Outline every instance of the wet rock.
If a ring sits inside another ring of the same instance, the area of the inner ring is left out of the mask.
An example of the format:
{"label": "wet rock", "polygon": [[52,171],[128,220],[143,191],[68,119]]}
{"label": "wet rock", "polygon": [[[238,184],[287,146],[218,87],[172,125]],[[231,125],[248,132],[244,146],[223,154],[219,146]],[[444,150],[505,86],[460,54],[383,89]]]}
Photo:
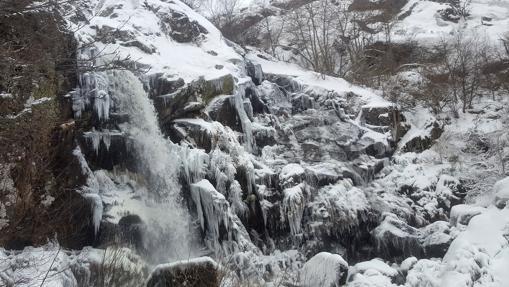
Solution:
{"label": "wet rock", "polygon": [[308,95],[303,93],[300,93],[293,96],[291,101],[292,105],[292,112],[293,114],[301,112],[308,109],[314,108],[314,99]]}
{"label": "wet rock", "polygon": [[259,114],[268,113],[269,109],[265,103],[261,99],[258,91],[257,88],[253,87],[247,87],[245,91],[245,96],[251,103],[252,108],[254,115]]}
{"label": "wet rock", "polygon": [[110,246],[108,245],[119,246],[124,246],[126,245],[135,249],[142,254],[147,252],[144,242],[144,235],[146,232],[146,226],[139,216],[134,214],[124,216],[116,223],[104,220],[101,224],[97,241],[99,245]]}
{"label": "wet rock", "polygon": [[147,287],[220,287],[220,276],[217,263],[209,257],[200,257],[198,258],[166,264],[160,264],[153,270],[148,279],[147,283]]}
{"label": "wet rock", "polygon": [[435,121],[428,124],[425,128],[425,134],[424,135],[420,133],[409,139],[405,141],[401,149],[406,152],[417,152],[419,153],[425,150],[430,148],[434,143],[441,135],[443,132],[443,125],[439,121]]}
{"label": "wet rock", "polygon": [[190,144],[195,147],[203,149],[207,152],[210,152],[213,142],[213,138],[215,131],[212,126],[212,124],[205,121],[201,119],[178,119],[173,122],[168,132],[170,137],[173,142],[180,143],[184,141]]}
{"label": "wet rock", "polygon": [[262,68],[260,64],[256,64],[250,61],[247,61],[246,64],[246,70],[248,75],[252,80],[255,85],[260,85],[263,81],[263,73]]}
{"label": "wet rock", "polygon": [[242,123],[234,104],[235,96],[224,95],[217,97],[210,102],[206,109],[207,114],[209,115],[212,120],[220,122],[224,125],[229,127],[236,131],[242,132]]}
{"label": "wet rock", "polygon": [[229,95],[233,93],[234,83],[233,76],[229,74],[215,79],[207,80],[201,78],[186,85],[182,79],[169,79],[163,74],[155,74],[150,78],[148,87],[150,96],[154,100],[154,104],[159,115],[159,119],[162,125],[163,131],[167,131],[174,119],[197,116],[203,107],[213,100],[217,95]]}
{"label": "wet rock", "polygon": [[376,107],[366,106],[362,107],[361,116],[361,122],[362,122],[368,125],[375,126],[394,126],[396,122],[401,122],[406,121],[404,117],[396,107],[391,105],[384,106]]}
{"label": "wet rock", "polygon": [[284,90],[289,93],[293,93],[298,92],[302,90],[302,85],[293,79],[289,76],[278,75],[272,74],[266,74],[266,79],[273,83],[274,83]]}
{"label": "wet rock", "polygon": [[264,81],[261,85],[257,87],[258,95],[261,100],[268,108],[272,113],[278,115],[291,113],[292,107],[290,100],[286,92],[276,84],[268,81]]}
{"label": "wet rock", "polygon": [[120,231],[120,237],[122,241],[134,247],[138,250],[143,250],[144,246],[143,241],[143,235],[145,232],[145,225],[141,219],[138,215],[126,215],[119,220],[118,224]]}
{"label": "wet rock", "polygon": [[94,169],[100,169],[113,170],[114,167],[126,168],[132,170],[135,168],[131,154],[128,149],[129,141],[126,135],[121,132],[107,130],[99,131],[94,130],[84,133],[80,140],[81,149],[90,166]]}
{"label": "wet rock", "polygon": [[443,257],[446,253],[450,245],[454,238],[451,234],[449,223],[444,221],[437,221],[421,229],[421,241],[423,248],[424,253],[426,257],[431,258],[439,258]]}
{"label": "wet rock", "polygon": [[177,42],[182,43],[196,42],[200,40],[200,34],[208,34],[208,31],[203,27],[196,21],[191,21],[186,14],[180,12],[174,11],[170,11],[169,13],[161,12],[158,15],[161,20],[160,22],[161,28],[167,35]]}
{"label": "wet rock", "polygon": [[265,146],[271,146],[276,144],[277,143],[276,138],[276,131],[274,128],[257,125],[253,125],[253,131],[252,129],[253,134],[257,147],[261,149]]}
{"label": "wet rock", "polygon": [[385,213],[382,223],[376,228],[372,232],[376,244],[377,252],[385,258],[395,259],[396,258],[406,258],[412,256],[418,257],[418,258],[423,256],[424,252],[420,242],[420,231],[400,219],[396,215],[389,213]]}

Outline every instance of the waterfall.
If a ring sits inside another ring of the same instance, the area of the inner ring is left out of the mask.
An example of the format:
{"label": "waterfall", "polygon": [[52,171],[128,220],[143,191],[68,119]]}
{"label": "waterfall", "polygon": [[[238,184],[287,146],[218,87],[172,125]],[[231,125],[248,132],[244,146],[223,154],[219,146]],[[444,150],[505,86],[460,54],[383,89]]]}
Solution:
{"label": "waterfall", "polygon": [[[121,218],[127,215],[137,215],[145,224],[142,241],[144,252],[148,260],[157,263],[166,262],[195,256],[197,248],[192,247],[193,238],[190,230],[191,219],[181,193],[181,188],[178,178],[183,163],[181,158],[182,148],[164,137],[160,129],[155,109],[139,78],[129,71],[118,70],[103,72],[97,72],[87,75],[87,82],[92,83],[93,87],[84,86],[80,87],[82,91],[93,90],[97,88],[97,78],[108,84],[103,86],[104,90],[85,94],[93,101],[97,100],[94,95],[107,94],[115,104],[116,111],[128,115],[129,120],[119,125],[120,131],[126,138],[130,152],[135,161],[135,173],[124,171],[115,171],[111,172],[99,170],[89,174],[97,184],[92,184],[83,190],[84,196],[88,197],[99,194],[106,203],[105,218],[115,223]],[[107,119],[108,115],[104,114],[104,110],[94,108],[94,112],[101,113],[101,118]]]}
{"label": "waterfall", "polygon": [[121,125],[121,130],[130,138],[131,147],[137,161],[138,174],[142,177],[148,192],[143,200],[146,206],[145,215],[150,222],[146,222],[150,233],[146,235],[154,237],[146,239],[154,241],[151,245],[156,245],[153,254],[162,257],[168,256],[174,259],[187,258],[193,251],[190,245],[190,219],[181,194],[181,187],[178,182],[178,175],[181,165],[180,148],[164,137],[159,127],[155,109],[140,81],[131,71],[109,71],[110,90],[114,99],[118,99],[119,111],[129,114],[129,121]]}

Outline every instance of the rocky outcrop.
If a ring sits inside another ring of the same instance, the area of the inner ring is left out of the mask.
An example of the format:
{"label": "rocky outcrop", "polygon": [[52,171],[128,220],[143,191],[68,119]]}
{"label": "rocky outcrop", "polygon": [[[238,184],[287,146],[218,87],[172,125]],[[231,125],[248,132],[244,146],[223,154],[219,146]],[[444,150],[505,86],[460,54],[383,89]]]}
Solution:
{"label": "rocky outcrop", "polygon": [[158,265],[151,273],[147,282],[147,287],[182,287],[186,286],[193,287],[216,287],[220,286],[220,274],[219,267],[216,262],[209,257],[201,257],[184,261],[178,261],[173,263]]}
{"label": "rocky outcrop", "polygon": [[163,130],[167,130],[171,125],[171,121],[178,118],[193,117],[200,114],[203,109],[207,105],[218,95],[232,95],[234,87],[234,80],[231,74],[216,79],[208,80],[201,78],[190,83],[186,83],[180,78],[175,79],[169,78],[163,74],[155,74],[150,77],[149,86],[149,93],[154,102]]}
{"label": "rocky outcrop", "polygon": [[80,131],[85,123],[73,121],[69,93],[76,85],[76,42],[71,32],[67,30],[60,16],[52,12],[43,9],[22,13],[16,13],[0,19],[0,29],[3,43],[11,43],[15,45],[1,45],[0,52],[4,59],[0,65],[0,111],[0,172],[2,176],[0,187],[0,246],[10,249],[21,249],[26,246],[43,244],[58,233],[58,241],[64,246],[74,248],[94,244],[94,230],[91,224],[91,207],[89,202],[74,190],[86,180],[82,173],[81,166],[73,155],[74,143],[79,139]]}
{"label": "rocky outcrop", "polygon": [[403,259],[409,257],[426,258],[439,257],[443,257],[447,251],[451,243],[454,238],[451,234],[449,223],[442,221],[437,221],[425,227],[419,229],[411,226],[393,214],[384,214],[384,219],[380,225],[372,231],[376,244],[378,253],[389,259]]}
{"label": "rocky outcrop", "polygon": [[198,42],[201,34],[206,34],[209,32],[196,21],[190,20],[188,16],[182,12],[174,11],[165,12],[159,12],[158,16],[161,20],[160,24],[161,26],[161,30],[177,42],[181,43]]}
{"label": "rocky outcrop", "polygon": [[339,255],[326,252],[322,252],[317,254],[307,261],[302,268],[300,275],[302,279],[302,286],[309,287],[315,286],[334,287],[339,287],[345,285],[348,271],[348,263]]}
{"label": "rocky outcrop", "polygon": [[404,143],[401,148],[403,151],[410,152],[421,152],[427,149],[429,149],[442,134],[443,132],[443,124],[438,121],[434,121],[425,126],[425,134],[420,133],[413,136],[410,133],[410,136]]}

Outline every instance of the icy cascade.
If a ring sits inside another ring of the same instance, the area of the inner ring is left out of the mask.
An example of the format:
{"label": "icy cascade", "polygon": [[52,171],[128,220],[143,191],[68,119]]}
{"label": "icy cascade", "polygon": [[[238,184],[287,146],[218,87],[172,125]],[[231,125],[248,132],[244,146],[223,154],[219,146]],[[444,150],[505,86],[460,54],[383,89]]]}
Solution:
{"label": "icy cascade", "polygon": [[[92,71],[88,71],[78,75],[78,87],[72,96],[73,104],[72,108],[74,113],[74,117],[80,118],[83,111],[91,105],[93,105],[93,109],[98,119],[107,121],[109,118],[109,111],[112,104],[110,96],[108,93],[108,80],[104,73]],[[82,49],[79,54],[79,60],[84,70],[94,70],[90,68],[97,66],[97,52],[95,48],[90,48],[86,49]]]}
{"label": "icy cascade", "polygon": [[[137,159],[139,172],[143,177],[149,193],[143,199],[147,207],[146,213],[151,213],[150,207],[167,210],[167,215],[160,217],[150,217],[157,222],[146,222],[149,227],[154,226],[154,232],[159,233],[157,238],[168,242],[160,242],[160,246],[171,247],[171,250],[165,250],[173,257],[177,258],[188,255],[192,249],[189,245],[190,237],[188,213],[183,204],[177,177],[181,164],[179,153],[179,148],[164,137],[160,130],[155,110],[139,79],[129,71],[114,71],[108,74],[113,97],[118,98],[120,111],[128,113],[130,120],[121,126],[122,131],[126,133],[132,142],[132,148]],[[161,237],[161,232],[166,235]]]}
{"label": "icy cascade", "polygon": [[[109,210],[104,212],[114,222],[126,215],[132,214],[140,217],[147,227],[143,240],[143,245],[149,259],[156,262],[166,262],[172,259],[181,259],[195,253],[189,243],[191,240],[189,215],[185,207],[180,192],[181,188],[178,182],[178,174],[182,164],[181,155],[185,154],[180,146],[175,145],[164,137],[160,130],[155,109],[143,87],[141,81],[131,71],[117,70],[105,72],[97,72],[92,75],[82,76],[88,83],[81,86],[80,92],[81,98],[74,99],[75,106],[90,101],[89,96],[96,94],[106,94],[108,99],[115,100],[117,110],[128,115],[129,121],[120,125],[120,133],[126,136],[128,147],[136,161],[136,173],[123,175],[129,179],[122,179],[117,175],[100,170],[93,172],[89,171],[88,165],[84,159],[82,165],[87,167],[89,179],[84,190],[85,195],[93,201],[95,207],[101,207],[104,200]],[[107,141],[102,135],[104,131],[93,131],[85,134],[85,138],[91,138],[96,149],[100,140]],[[100,119],[108,119],[110,106],[101,105],[99,109],[93,108]],[[100,219],[96,216],[103,213],[94,211],[94,223],[97,232]],[[122,182],[128,182],[131,187],[127,193],[122,186]],[[101,85],[97,85],[97,79],[101,79]],[[197,167],[190,168],[195,172]]]}

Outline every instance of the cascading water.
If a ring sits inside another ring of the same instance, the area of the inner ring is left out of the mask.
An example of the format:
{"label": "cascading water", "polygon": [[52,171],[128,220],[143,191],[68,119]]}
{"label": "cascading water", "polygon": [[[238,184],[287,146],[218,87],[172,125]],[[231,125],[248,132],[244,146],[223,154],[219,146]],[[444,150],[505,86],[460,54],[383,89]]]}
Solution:
{"label": "cascading water", "polygon": [[[160,242],[161,245],[171,248],[174,257],[180,258],[189,256],[191,251],[189,225],[190,219],[182,201],[181,189],[177,179],[181,163],[177,147],[163,136],[159,128],[155,110],[139,79],[130,72],[126,71],[112,71],[110,79],[110,86],[112,90],[113,97],[119,99],[119,109],[129,115],[129,122],[121,125],[121,129],[126,133],[132,142],[132,147],[136,157],[139,170],[145,181],[146,186],[149,192],[144,200],[148,208],[147,212],[151,213],[150,207],[160,210],[166,210],[165,214],[158,214],[154,217],[149,214],[153,222],[147,222],[148,225],[159,225],[163,232],[158,236],[163,240],[168,240],[168,242]],[[169,238],[164,238],[166,234]]]}
{"label": "cascading water", "polygon": [[[92,103],[96,114],[101,120],[109,117],[96,101],[103,101],[104,95],[112,99],[118,112],[128,115],[129,120],[119,125],[121,133],[125,135],[128,143],[128,147],[135,161],[135,173],[123,171],[106,172],[101,170],[93,173],[95,185],[87,187],[87,194],[95,193],[100,195],[106,203],[106,209],[105,214],[110,214],[114,222],[126,215],[135,215],[140,217],[146,227],[143,237],[143,249],[149,260],[155,262],[166,262],[196,255],[195,248],[191,246],[192,238],[190,230],[190,218],[181,193],[181,187],[178,181],[179,172],[182,165],[180,146],[174,144],[163,136],[160,130],[155,110],[140,80],[131,71],[116,70],[105,72],[88,73],[81,83],[81,101]],[[99,79],[102,84],[97,86]]]}

